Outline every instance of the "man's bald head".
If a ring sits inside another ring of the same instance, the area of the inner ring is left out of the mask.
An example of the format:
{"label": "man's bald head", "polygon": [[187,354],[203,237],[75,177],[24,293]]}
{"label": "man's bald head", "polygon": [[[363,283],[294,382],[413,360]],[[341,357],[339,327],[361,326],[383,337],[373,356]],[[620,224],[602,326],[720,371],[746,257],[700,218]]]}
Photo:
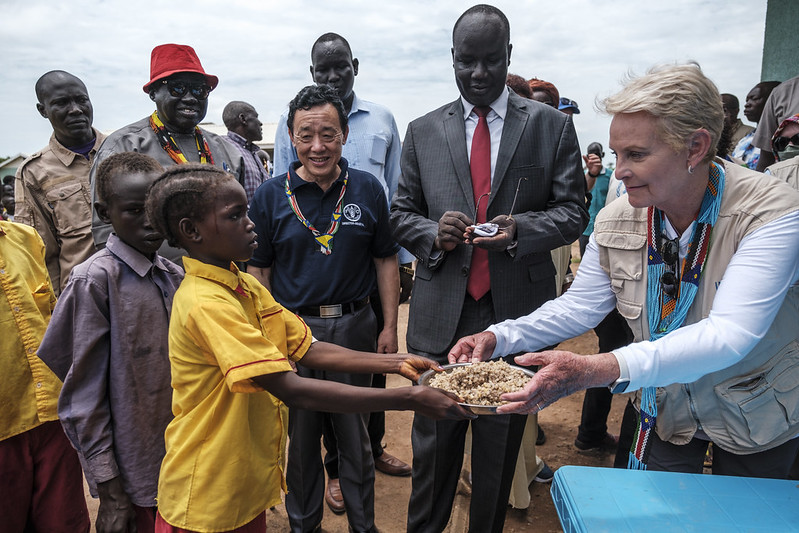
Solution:
{"label": "man's bald head", "polygon": [[222,115],[224,123],[228,130],[240,135],[250,142],[256,142],[262,140],[262,123],[258,117],[258,113],[252,105],[246,102],[240,101],[231,101],[225,107]]}
{"label": "man's bald head", "polygon": [[451,50],[456,83],[463,98],[468,102],[476,106],[488,106],[507,90],[505,86],[511,54],[512,46],[509,42],[509,24],[504,14],[495,7],[482,4],[468,9],[456,22],[453,31],[453,45]]}
{"label": "man's bald head", "polygon": [[333,88],[338,94],[344,105],[346,113],[350,112],[354,99],[353,91],[355,79],[358,73],[359,64],[358,59],[353,57],[352,50],[347,40],[341,35],[330,32],[322,35],[314,42],[311,52],[312,63],[310,69],[313,81],[318,85],[327,85]]}
{"label": "man's bald head", "polygon": [[488,17],[496,17],[498,20],[503,33],[503,38],[506,45],[510,43],[510,25],[508,19],[502,11],[493,6],[485,4],[478,4],[465,11],[457,20],[453,28],[453,44],[455,41],[455,35],[458,28],[462,21],[465,19],[475,15],[482,15]]}
{"label": "man's bald head", "polygon": [[318,37],[312,46],[311,53],[312,63],[314,59],[314,53],[318,47],[324,43],[331,43],[336,42],[341,43],[349,54],[351,60],[353,57],[352,50],[348,41],[342,36],[333,32],[329,32]]}
{"label": "man's bald head", "polygon": [[56,138],[65,148],[72,148],[81,147],[91,142],[95,137],[92,127],[93,117],[93,108],[85,84],[77,77],[67,72],[59,70],[55,70],[46,73],[39,78],[34,86],[38,102],[36,106],[41,116],[49,120],[52,126]]}
{"label": "man's bald head", "polygon": [[37,81],[35,85],[35,91],[38,102],[43,104],[43,94],[53,85],[59,85],[65,82],[70,81],[80,85],[86,90],[85,84],[77,77],[63,70],[52,70],[42,75]]}
{"label": "man's bald head", "polygon": [[254,111],[254,107],[252,105],[242,101],[232,101],[227,104],[223,110],[222,116],[223,122],[228,129],[233,129],[241,123],[239,115],[250,111]]}

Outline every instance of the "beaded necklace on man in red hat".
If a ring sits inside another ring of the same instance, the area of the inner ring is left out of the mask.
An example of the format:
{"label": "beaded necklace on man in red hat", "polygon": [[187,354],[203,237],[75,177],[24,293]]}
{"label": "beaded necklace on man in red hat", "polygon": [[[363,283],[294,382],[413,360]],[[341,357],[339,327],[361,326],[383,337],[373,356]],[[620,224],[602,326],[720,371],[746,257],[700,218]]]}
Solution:
{"label": "beaded necklace on man in red hat", "polygon": [[174,162],[178,164],[188,163],[188,160],[170,133],[170,130],[180,133],[194,133],[199,158],[202,163],[214,163],[209,147],[197,125],[204,117],[207,110],[207,100],[209,93],[217,86],[218,78],[205,72],[193,48],[187,45],[166,44],[155,47],[151,54],[151,80],[143,86],[143,90],[149,93],[152,100],[156,103],[157,109],[150,117],[149,123],[161,146]]}

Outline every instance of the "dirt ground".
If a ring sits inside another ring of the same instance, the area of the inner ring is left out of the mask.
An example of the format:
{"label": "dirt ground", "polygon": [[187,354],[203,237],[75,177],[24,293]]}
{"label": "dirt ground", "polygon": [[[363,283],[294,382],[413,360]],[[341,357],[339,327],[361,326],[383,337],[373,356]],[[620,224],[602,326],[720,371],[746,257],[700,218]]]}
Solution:
{"label": "dirt ground", "polygon": [[[579,453],[573,445],[580,419],[583,394],[578,393],[557,402],[540,413],[539,422],[546,432],[547,440],[536,452],[554,470],[565,465],[612,466],[613,457],[609,455],[598,456]],[[411,487],[411,478],[396,478],[377,472],[375,486],[375,506],[376,526],[384,533],[399,533],[405,531],[407,508]],[[526,510],[508,508],[504,532],[558,532],[562,529],[550,495],[550,485],[533,482],[530,487],[531,503]],[[411,434],[412,412],[387,412],[384,443],[388,452],[407,462],[412,463]],[[458,492],[447,533],[462,533],[468,523],[469,495]],[[591,331],[581,336],[564,342],[559,347],[581,354],[597,353],[597,338]],[[273,510],[267,511],[267,525],[270,532],[288,532],[288,521],[284,505],[280,505]],[[335,515],[326,507],[321,531],[329,533],[347,532],[346,515]],[[625,398],[615,398],[608,422],[610,432],[618,433],[625,402]],[[400,305],[399,335],[400,351],[405,351],[405,331],[407,324],[409,304]],[[391,375],[388,379],[388,387],[410,386],[409,382],[403,378]],[[94,525],[98,501],[89,497],[87,489],[87,498]]]}

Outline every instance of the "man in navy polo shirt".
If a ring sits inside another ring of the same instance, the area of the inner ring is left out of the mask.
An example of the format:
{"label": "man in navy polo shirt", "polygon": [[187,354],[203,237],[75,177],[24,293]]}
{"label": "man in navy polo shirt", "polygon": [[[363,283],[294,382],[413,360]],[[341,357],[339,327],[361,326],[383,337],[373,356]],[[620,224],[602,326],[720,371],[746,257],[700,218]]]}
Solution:
{"label": "man in navy polo shirt", "polygon": [[[341,154],[348,135],[347,116],[337,92],[327,85],[304,87],[289,105],[288,129],[299,160],[289,168],[289,172],[264,183],[252,199],[249,216],[255,222],[259,245],[247,269],[269,289],[277,301],[300,315],[310,327],[315,338],[357,350],[391,352],[397,351],[397,310],[399,294],[398,249],[388,223],[388,207],[383,188],[373,175],[350,168]],[[324,472],[319,444],[325,417],[331,417],[339,448],[340,483],[350,527],[355,531],[374,531],[374,460],[363,414],[328,414],[291,408],[289,419],[289,454],[286,474],[288,487],[286,505],[292,532],[314,531],[323,517]],[[368,386],[372,376],[315,371],[299,366],[298,372],[304,376]],[[377,333],[375,315],[368,303],[370,293],[379,290],[384,318],[384,328]]]}

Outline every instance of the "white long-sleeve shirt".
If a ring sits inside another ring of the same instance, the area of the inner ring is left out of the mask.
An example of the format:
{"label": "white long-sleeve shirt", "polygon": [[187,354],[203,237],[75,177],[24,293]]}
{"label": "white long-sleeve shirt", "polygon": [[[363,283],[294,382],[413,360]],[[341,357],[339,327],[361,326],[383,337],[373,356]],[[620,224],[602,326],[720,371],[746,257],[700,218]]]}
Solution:
{"label": "white long-sleeve shirt", "polygon": [[[626,369],[630,380],[627,392],[649,386],[664,386],[674,383],[690,383],[704,375],[727,367],[741,360],[765,334],[773,321],[789,289],[799,278],[799,212],[794,212],[762,226],[745,237],[731,260],[719,285],[709,316],[701,321],[681,328],[657,340],[640,342],[613,351],[619,362],[623,376]],[[600,266],[597,246],[593,234],[573,284],[562,296],[545,304],[527,316],[493,325],[488,330],[496,334],[497,342],[493,357],[519,352],[537,350],[583,333],[598,324],[614,307],[616,302],[610,279]],[[680,258],[684,257],[691,237],[693,225],[680,236]],[[670,239],[678,235],[668,222],[663,230]]]}

